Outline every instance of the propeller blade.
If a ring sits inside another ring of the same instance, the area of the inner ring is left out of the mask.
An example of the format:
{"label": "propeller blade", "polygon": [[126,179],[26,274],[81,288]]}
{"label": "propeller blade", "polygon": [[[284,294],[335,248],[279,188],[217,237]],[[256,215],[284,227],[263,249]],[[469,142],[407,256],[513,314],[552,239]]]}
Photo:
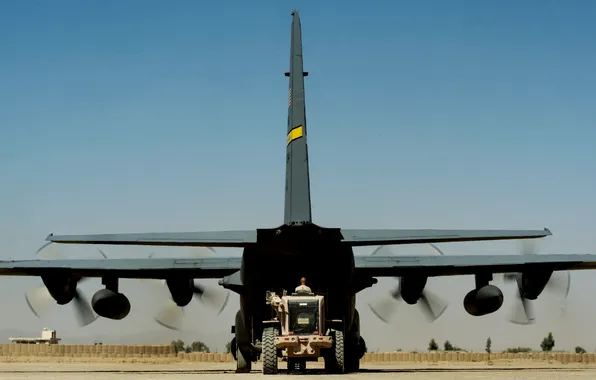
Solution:
{"label": "propeller blade", "polygon": [[[55,301],[45,286],[43,286],[38,288],[28,291],[25,296],[27,304],[33,313],[40,319],[43,314]],[[95,321],[97,318],[93,312],[89,302],[86,300],[81,292],[78,289],[73,299],[73,302],[75,309],[77,319],[81,327],[85,326]]]}
{"label": "propeller blade", "polygon": [[217,314],[218,316],[223,312],[227,305],[229,300],[230,295],[230,291],[227,291],[226,294],[226,296],[222,305]]}
{"label": "propeller blade", "polygon": [[524,298],[521,294],[519,288],[516,291],[513,311],[510,320],[513,323],[517,324],[526,325],[533,324],[535,320],[534,310],[532,301]]}
{"label": "propeller blade", "polygon": [[36,251],[36,255],[39,256],[39,259],[46,260],[54,260],[63,259],[64,255],[62,251],[58,246],[59,245],[52,242],[48,242],[43,245]]}
{"label": "propeller blade", "polygon": [[[518,251],[517,249],[519,255],[534,255],[538,253],[537,247],[537,243],[534,241],[525,239],[527,240],[521,240],[518,245]],[[506,283],[517,281],[517,273],[505,273],[501,275],[503,280]]]}
{"label": "propeller blade", "polygon": [[438,319],[445,311],[448,307],[448,303],[444,300],[431,291],[429,291],[427,286],[423,292],[418,302],[420,306],[422,311],[431,323]]}
{"label": "propeller blade", "polygon": [[[171,298],[169,294],[166,304],[153,319],[162,326],[174,330],[178,330],[182,328],[184,317],[184,307],[179,307]],[[194,283],[193,290],[194,296],[197,300],[210,307],[218,308],[217,316],[221,314],[227,305],[229,298],[229,291],[223,296],[221,292],[204,286],[200,284]],[[216,251],[211,247],[190,247],[186,252],[195,257],[199,257],[212,256]],[[153,258],[160,255],[153,251],[147,258]],[[167,288],[166,280],[158,280],[163,286]]]}
{"label": "propeller blade", "polygon": [[[215,249],[212,247],[191,247],[192,250],[190,251],[194,254],[209,254],[216,253]],[[209,252],[203,252],[206,250],[211,251]]]}
{"label": "propeller blade", "polygon": [[544,290],[553,293],[560,295],[565,298],[568,296],[570,290],[571,278],[569,271],[555,271],[552,275]]}
{"label": "propeller blade", "polygon": [[377,318],[386,323],[389,323],[390,319],[395,313],[397,309],[398,304],[402,301],[400,293],[400,282],[391,290],[387,296],[373,304],[368,304],[369,308]]}
{"label": "propeller blade", "polygon": [[[375,249],[371,254],[371,256],[379,255],[382,256],[390,256],[394,255],[393,251],[390,246],[386,245],[382,246],[380,246]],[[432,243],[426,243],[430,246],[440,255],[444,255],[444,252],[436,245]]]}
{"label": "propeller blade", "polygon": [[[441,316],[445,311],[448,305],[446,301],[442,299],[434,293],[428,290],[428,284],[417,303],[429,321],[433,322]],[[388,323],[390,319],[397,309],[397,301],[401,301],[400,290],[400,283],[390,293],[390,298],[387,297],[377,303],[368,305],[372,312],[383,322]],[[393,256],[390,246],[378,246],[372,253],[371,256]],[[438,255],[444,255],[444,253],[436,244],[428,243]],[[395,278],[400,282],[400,277]]]}
{"label": "propeller blade", "polygon": [[[64,259],[65,255],[61,249],[60,245],[52,242],[48,242],[43,245],[36,251],[36,255],[38,255],[39,259],[46,260],[55,260]],[[97,252],[101,255],[103,259],[107,259],[107,255],[99,248],[96,248]]]}
{"label": "propeller blade", "polygon": [[[56,301],[53,298],[46,287],[42,287],[28,291],[25,296],[27,304],[33,313],[38,317],[51,305]],[[86,299],[81,291],[77,289],[73,298],[73,303],[75,310],[75,315],[81,327],[85,326],[95,321],[98,317],[94,313],[89,303]],[[58,244],[52,242],[48,242],[41,246],[36,252],[39,258],[45,260],[53,260],[64,259],[64,255]],[[104,259],[107,259],[107,255],[99,248],[97,250]],[[77,285],[88,279],[86,278],[78,278]]]}
{"label": "propeller blade", "polygon": [[[190,247],[184,251],[189,254],[191,256],[198,257],[211,256],[216,253],[216,252],[213,247]],[[153,258],[157,256],[159,256],[159,254],[155,252],[151,252],[148,256],[148,258]]]}
{"label": "propeller blade", "polygon": [[383,245],[385,246],[380,246],[375,249],[371,254],[371,256],[379,255],[386,256],[390,256],[393,254],[389,246]]}
{"label": "propeller blade", "polygon": [[44,286],[38,288],[27,291],[25,295],[26,300],[27,304],[33,313],[39,318],[41,318],[41,315],[55,302],[53,298],[46,287]]}
{"label": "propeller blade", "polygon": [[195,298],[204,304],[210,307],[216,308],[219,310],[217,316],[221,314],[225,308],[229,299],[229,291],[224,291],[212,289],[196,283],[195,282],[193,291]]}
{"label": "propeller blade", "polygon": [[435,251],[441,255],[444,255],[443,251],[439,249],[436,245],[432,243],[428,243]]}
{"label": "propeller blade", "polygon": [[387,298],[382,301],[380,301],[374,304],[368,304],[369,308],[377,318],[386,323],[390,323],[389,322],[392,316],[396,313],[398,304],[395,300],[390,298]]}
{"label": "propeller blade", "polygon": [[[504,282],[508,283],[512,282],[516,282],[515,300],[510,321],[513,323],[527,325],[535,322],[535,315],[533,301],[523,297],[520,289],[521,277],[521,273],[504,273],[503,278]],[[554,271],[544,289],[544,292],[560,295],[565,300],[569,293],[570,289],[571,277],[569,271]],[[524,255],[538,255],[538,242],[531,240],[521,240],[519,248],[519,254]],[[566,312],[564,303],[561,307],[561,312]]]}
{"label": "propeller blade", "polygon": [[96,248],[97,250],[104,259],[107,259],[107,255],[99,248]]}
{"label": "propeller blade", "polygon": [[83,327],[90,324],[95,321],[98,317],[94,313],[89,303],[86,299],[81,291],[77,290],[73,299],[73,303],[75,307],[75,314],[80,326]]}
{"label": "propeller blade", "polygon": [[161,310],[154,319],[156,322],[162,326],[172,330],[180,330],[181,328],[184,316],[184,308],[178,306],[172,299],[168,299],[166,306],[163,308]]}
{"label": "propeller blade", "polygon": [[536,241],[525,239],[526,240],[521,240],[520,245],[518,250],[519,254],[526,255],[534,255],[538,254],[539,248],[538,250],[538,245]]}

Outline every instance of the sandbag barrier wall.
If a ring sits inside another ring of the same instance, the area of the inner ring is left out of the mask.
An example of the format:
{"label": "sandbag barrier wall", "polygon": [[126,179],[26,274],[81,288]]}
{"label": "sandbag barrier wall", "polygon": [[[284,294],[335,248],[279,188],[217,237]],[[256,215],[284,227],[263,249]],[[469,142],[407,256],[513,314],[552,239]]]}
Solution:
{"label": "sandbag barrier wall", "polygon": [[[423,353],[401,352],[388,352],[384,353],[368,353],[361,359],[361,363],[372,363],[376,364],[391,363],[400,363],[455,362],[488,362],[489,358],[488,353],[443,352],[427,352]],[[589,353],[581,354],[560,352],[554,353],[534,352],[536,353],[490,353],[490,361],[502,361],[531,360],[537,361],[554,362],[565,364],[570,363],[596,363],[596,353]],[[235,362],[231,354],[217,353],[202,353],[194,352],[192,353],[178,353],[177,356],[182,360],[196,362]],[[323,362],[323,358],[319,358],[319,362]]]}
{"label": "sandbag barrier wall", "polygon": [[[0,356],[7,357],[43,357],[102,358],[167,358],[193,362],[234,362],[232,355],[223,353],[176,353],[173,345],[78,345],[58,344],[54,345],[36,344],[0,344]],[[420,353],[408,352],[377,352],[375,353],[368,353],[361,359],[361,363],[374,363],[378,364],[389,363],[464,362],[487,362],[489,357],[488,353],[444,352],[424,352]],[[541,351],[533,353],[493,353],[489,355],[491,361],[509,361],[524,360],[547,361],[565,364],[570,363],[596,363],[596,353],[586,353],[582,354],[559,352],[546,353]]]}
{"label": "sandbag barrier wall", "polygon": [[175,358],[176,354],[174,347],[170,344],[162,345],[80,345],[58,344],[53,345],[41,344],[14,344],[0,344],[0,356],[14,356],[19,357],[23,356],[46,357],[65,357],[94,358],[146,358],[150,357]]}

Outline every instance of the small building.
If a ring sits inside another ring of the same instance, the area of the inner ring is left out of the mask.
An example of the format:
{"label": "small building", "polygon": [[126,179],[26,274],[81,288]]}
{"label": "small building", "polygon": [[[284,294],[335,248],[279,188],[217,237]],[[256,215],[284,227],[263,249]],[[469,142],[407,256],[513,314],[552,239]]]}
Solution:
{"label": "small building", "polygon": [[41,337],[34,338],[18,337],[10,337],[9,339],[12,343],[23,344],[57,344],[62,339],[57,338],[56,331],[46,328],[44,328],[41,333]]}

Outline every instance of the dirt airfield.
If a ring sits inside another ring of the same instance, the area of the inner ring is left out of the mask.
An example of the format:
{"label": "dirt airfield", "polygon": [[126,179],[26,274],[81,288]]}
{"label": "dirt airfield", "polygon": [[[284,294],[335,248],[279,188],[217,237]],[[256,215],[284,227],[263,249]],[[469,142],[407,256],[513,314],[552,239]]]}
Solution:
{"label": "dirt airfield", "polygon": [[[110,362],[64,362],[60,363],[48,361],[34,362],[16,360],[9,363],[0,363],[0,380],[8,379],[15,380],[25,379],[30,380],[40,379],[93,380],[98,378],[102,380],[143,379],[188,379],[192,378],[215,379],[236,379],[249,377],[253,379],[268,378],[291,375],[282,369],[277,376],[263,376],[260,372],[260,364],[256,365],[250,375],[234,373],[234,363],[179,363],[161,364]],[[531,362],[527,361],[508,364],[465,363],[449,364],[371,364],[363,365],[360,373],[341,375],[327,375],[322,372],[322,364],[311,363],[305,375],[291,374],[297,378],[342,378],[349,379],[396,378],[400,380],[421,379],[429,380],[466,379],[547,380],[581,379],[592,380],[596,378],[596,365],[580,364],[569,364],[565,365]],[[280,363],[280,369],[284,368],[284,363]]]}

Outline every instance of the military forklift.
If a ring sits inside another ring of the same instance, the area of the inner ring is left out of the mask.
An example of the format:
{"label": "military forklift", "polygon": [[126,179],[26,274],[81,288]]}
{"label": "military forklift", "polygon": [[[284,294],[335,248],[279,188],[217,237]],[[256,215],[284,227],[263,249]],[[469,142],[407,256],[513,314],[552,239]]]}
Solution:
{"label": "military forklift", "polygon": [[311,292],[293,293],[289,296],[284,289],[281,297],[274,292],[267,291],[266,302],[271,308],[272,314],[270,320],[263,321],[263,330],[261,344],[262,374],[276,374],[278,370],[278,358],[284,358],[287,362],[288,371],[305,371],[307,361],[318,361],[319,357],[323,357],[325,361],[325,369],[331,373],[344,373],[344,348],[343,323],[339,320],[325,320],[325,297]]}

